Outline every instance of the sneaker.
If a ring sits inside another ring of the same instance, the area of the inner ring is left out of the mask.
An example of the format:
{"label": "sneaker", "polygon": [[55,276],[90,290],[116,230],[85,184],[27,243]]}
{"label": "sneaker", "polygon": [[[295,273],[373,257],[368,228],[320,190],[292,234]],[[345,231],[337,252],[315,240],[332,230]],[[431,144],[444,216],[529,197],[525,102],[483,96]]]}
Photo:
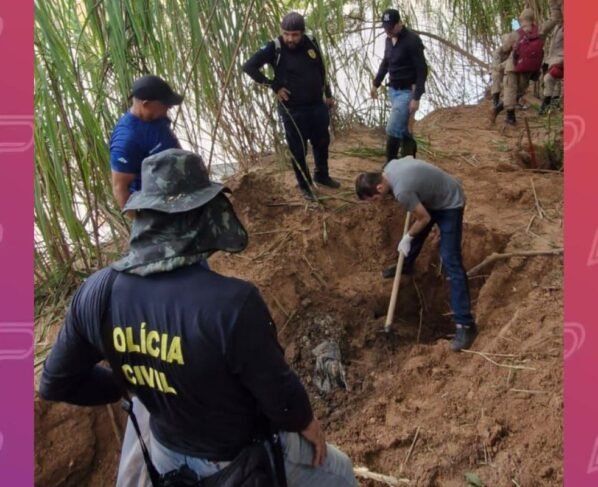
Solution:
{"label": "sneaker", "polygon": [[[384,279],[390,279],[395,277],[396,271],[396,264],[395,264],[383,270],[382,274]],[[403,276],[412,274],[412,269],[408,268],[405,266],[403,266],[401,274]]]}
{"label": "sneaker", "polygon": [[340,182],[339,182],[328,176],[329,177],[317,178],[319,177],[314,177],[314,181],[319,184],[325,186],[335,189],[337,189],[341,186]]}
{"label": "sneaker", "polygon": [[457,323],[456,328],[456,334],[454,339],[450,343],[450,349],[455,352],[458,352],[464,349],[469,349],[473,343],[477,334],[477,329],[476,325],[465,326]]}

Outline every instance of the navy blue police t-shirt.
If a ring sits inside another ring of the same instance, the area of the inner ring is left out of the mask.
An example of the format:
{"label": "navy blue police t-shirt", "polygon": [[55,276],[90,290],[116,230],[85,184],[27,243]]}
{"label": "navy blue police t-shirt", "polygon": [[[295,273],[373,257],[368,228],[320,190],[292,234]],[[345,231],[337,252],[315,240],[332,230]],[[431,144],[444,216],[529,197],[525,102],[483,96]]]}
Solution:
{"label": "navy blue police t-shirt", "polygon": [[112,133],[110,141],[110,162],[112,170],[116,172],[135,174],[135,178],[128,188],[130,192],[141,190],[141,163],[146,157],[170,148],[181,148],[179,143],[171,128],[171,120],[166,117],[151,121],[145,121],[127,111],[117,123]]}
{"label": "navy blue police t-shirt", "polygon": [[[267,417],[278,430],[301,431],[309,424],[313,416],[308,396],[298,378],[288,366],[276,337],[276,331],[266,305],[255,286],[247,282],[217,274],[198,265],[143,277],[119,272],[112,286],[110,315],[113,356],[130,388],[149,409],[151,430],[160,443],[180,453],[214,461],[232,460],[263,426],[263,417]],[[45,399],[66,401],[83,406],[117,401],[119,394],[114,380],[104,367],[96,365],[104,355],[100,318],[104,313],[102,300],[111,270],[107,268],[92,274],[75,294],[63,326],[45,363],[40,385],[40,395]]]}

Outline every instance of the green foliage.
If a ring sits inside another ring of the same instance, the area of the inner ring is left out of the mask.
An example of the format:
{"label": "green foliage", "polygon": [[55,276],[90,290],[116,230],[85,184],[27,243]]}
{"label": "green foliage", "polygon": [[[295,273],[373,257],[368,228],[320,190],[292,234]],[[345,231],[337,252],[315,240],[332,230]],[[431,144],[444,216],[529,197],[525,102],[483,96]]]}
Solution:
{"label": "green foliage", "polygon": [[[36,277],[38,284],[57,282],[56,271],[61,277],[77,269],[87,272],[106,262],[105,244],[127,235],[128,230],[113,201],[110,178],[108,139],[113,126],[128,106],[127,99],[134,78],[152,71],[168,80],[186,99],[181,108],[171,114],[184,147],[200,152],[210,164],[237,162],[244,171],[264,152],[281,152],[281,134],[271,90],[255,84],[240,71],[241,64],[262,45],[278,33],[279,18],[292,8],[306,14],[308,28],[316,35],[328,60],[329,75],[338,104],[332,124],[338,129],[355,125],[382,126],[387,114],[384,95],[376,102],[369,100],[369,86],[380,59],[374,55],[374,45],[383,34],[378,24],[381,11],[396,3],[386,0],[363,1],[321,0],[286,1],[256,0],[237,2],[230,0],[79,0],[35,0],[35,66],[36,146],[35,165]],[[486,60],[511,20],[523,6],[523,0],[427,0],[423,2],[404,2],[403,17],[410,26],[435,33]],[[445,74],[456,69],[446,63],[459,57],[443,45],[438,56],[427,50],[432,73],[427,95],[434,106],[459,102],[459,95],[453,96]],[[471,65],[460,64],[459,72],[474,72]],[[536,8],[546,12],[546,0],[540,1]],[[432,40],[422,37],[428,45]]]}

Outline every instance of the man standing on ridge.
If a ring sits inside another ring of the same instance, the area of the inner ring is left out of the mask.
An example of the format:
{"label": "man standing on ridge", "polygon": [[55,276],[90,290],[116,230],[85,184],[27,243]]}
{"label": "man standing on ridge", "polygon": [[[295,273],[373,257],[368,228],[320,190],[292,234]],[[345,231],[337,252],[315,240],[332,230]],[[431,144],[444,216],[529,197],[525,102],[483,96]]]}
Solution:
{"label": "man standing on ridge", "polygon": [[[314,37],[305,33],[305,21],[303,16],[296,12],[289,12],[281,21],[281,36],[267,43],[244,64],[243,71],[258,83],[270,86],[279,100],[278,113],[282,120],[298,186],[304,197],[309,200],[314,200],[313,182],[335,189],[340,187],[340,183],[329,176],[328,153],[330,141],[329,128],[330,120],[329,109],[335,105],[328,82],[322,53]],[[315,165],[313,180],[306,162],[307,140],[311,141]],[[274,71],[274,79],[268,79],[260,70],[266,64],[270,64]]]}
{"label": "man standing on ridge", "polygon": [[413,136],[410,132],[410,122],[419,108],[420,99],[425,91],[425,83],[428,71],[424,54],[424,46],[419,36],[402,24],[398,10],[394,9],[389,9],[383,12],[382,25],[387,35],[383,60],[380,65],[371,90],[371,96],[375,99],[378,95],[377,91],[388,72],[389,76],[389,95],[391,103],[391,109],[386,129],[387,136],[386,147],[386,162],[396,158],[400,147],[402,157],[409,155],[415,156],[417,151],[417,145]]}
{"label": "man standing on ridge", "polygon": [[131,194],[141,189],[141,165],[143,160],[149,156],[170,148],[180,148],[180,144],[170,127],[171,122],[167,115],[168,110],[173,106],[181,104],[184,97],[174,92],[167,82],[155,75],[146,75],[137,79],[133,84],[131,94],[132,104],[130,110],[120,118],[113,130],[110,141],[110,161],[112,172],[112,182],[113,194],[121,210]]}
{"label": "man standing on ridge", "polygon": [[492,122],[502,110],[506,108],[506,123],[510,125],[516,125],[515,109],[519,98],[524,95],[528,88],[530,80],[534,74],[539,73],[542,65],[543,55],[543,40],[539,33],[535,20],[534,12],[529,8],[525,8],[519,17],[520,28],[510,33],[503,41],[499,49],[499,53],[507,57],[505,64],[505,74],[503,86],[503,101],[495,105],[492,110],[491,118]]}
{"label": "man standing on ridge", "polygon": [[[440,252],[444,269],[448,276],[450,301],[456,326],[456,335],[450,344],[450,349],[456,352],[471,346],[477,334],[477,328],[472,315],[468,281],[463,265],[461,247],[463,215],[465,203],[464,192],[460,182],[454,177],[432,164],[410,157],[392,160],[386,165],[383,172],[363,173],[356,178],[355,187],[358,199],[374,202],[388,195],[394,196],[401,206],[416,219],[398,245],[398,252],[402,252],[405,257],[403,273],[408,274],[412,273],[414,264],[431,229],[436,223],[440,232]],[[384,277],[393,277],[396,271],[396,267],[385,270]]]}

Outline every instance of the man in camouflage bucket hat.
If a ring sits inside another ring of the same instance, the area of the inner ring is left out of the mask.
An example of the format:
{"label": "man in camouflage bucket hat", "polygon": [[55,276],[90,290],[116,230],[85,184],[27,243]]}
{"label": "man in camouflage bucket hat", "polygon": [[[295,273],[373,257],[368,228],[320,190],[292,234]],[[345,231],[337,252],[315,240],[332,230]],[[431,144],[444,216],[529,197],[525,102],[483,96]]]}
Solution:
{"label": "man in camouflage bucket hat", "polygon": [[[268,423],[280,432],[288,486],[357,486],[349,457],[325,441],[324,433],[313,413],[307,392],[284,358],[268,308],[256,287],[248,282],[218,274],[202,266],[200,261],[218,249],[238,253],[247,245],[247,236],[220,184],[211,183],[200,156],[175,148],[145,159],[142,165],[142,189],[131,197],[122,211],[134,210],[138,213],[133,223],[129,254],[118,262],[91,275],[76,292],[56,341],[45,363],[38,394],[44,399],[88,406],[117,402],[121,396],[119,376],[134,397],[136,416],[149,418],[148,444],[152,462],[161,475],[185,465],[203,479],[221,470],[255,439],[264,439]],[[117,486],[149,485],[140,450],[129,419],[121,454]],[[118,375],[98,364],[105,358],[120,369]]]}

